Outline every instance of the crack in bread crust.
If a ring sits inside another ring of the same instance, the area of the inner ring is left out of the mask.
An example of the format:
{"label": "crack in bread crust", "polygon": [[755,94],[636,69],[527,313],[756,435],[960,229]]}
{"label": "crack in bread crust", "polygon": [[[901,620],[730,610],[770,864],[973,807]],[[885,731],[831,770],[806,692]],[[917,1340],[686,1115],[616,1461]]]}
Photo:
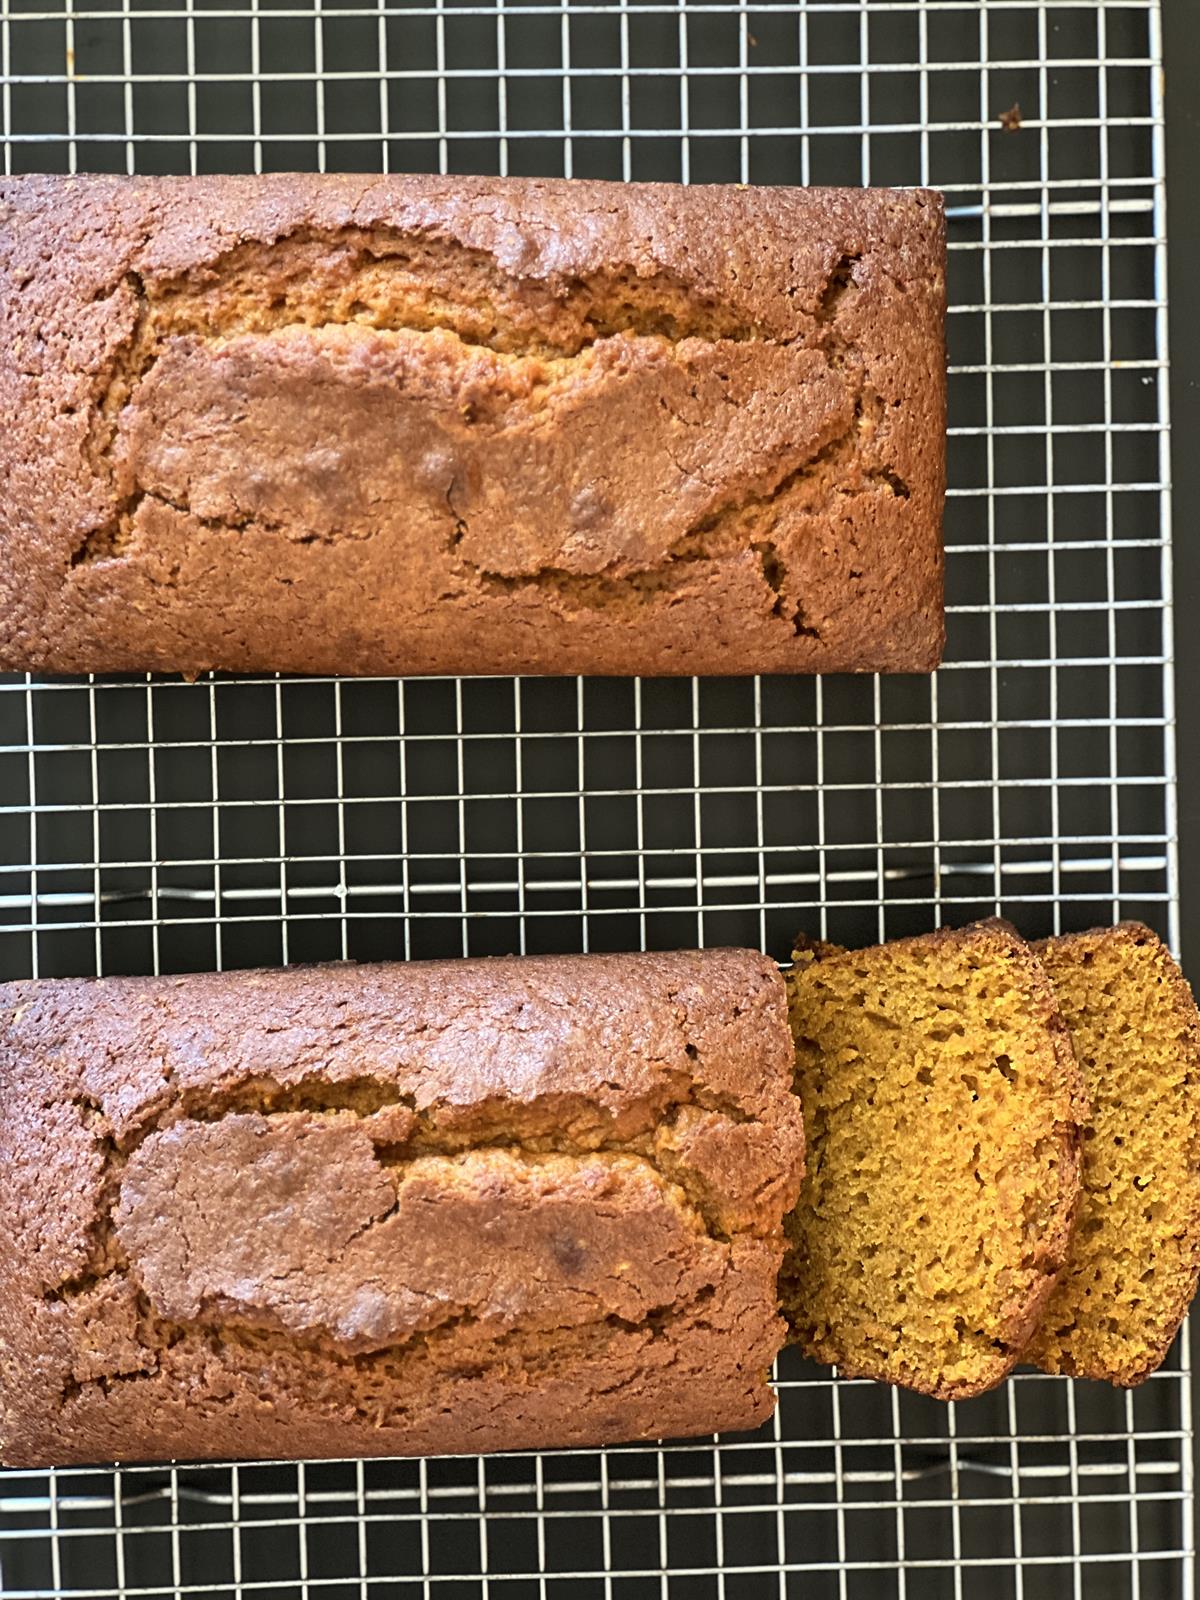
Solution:
{"label": "crack in bread crust", "polygon": [[[469,1150],[514,1149],[533,1155],[592,1155],[600,1153],[638,1156],[662,1178],[687,1190],[687,1174],[677,1162],[669,1173],[651,1135],[630,1139],[574,1140],[564,1134],[521,1133],[519,1119],[498,1119],[494,1135],[486,1139],[436,1131],[439,1106],[418,1111],[412,1094],[398,1093],[382,1080],[366,1076],[330,1085],[319,1080],[286,1087],[261,1079],[240,1083],[224,1094],[182,1095],[146,1119],[131,1136],[118,1142],[105,1128],[102,1110],[95,1101],[76,1095],[75,1102],[103,1157],[99,1185],[100,1201],[88,1242],[88,1261],[81,1271],[42,1291],[47,1301],[73,1298],[86,1293],[124,1266],[115,1236],[115,1215],[122,1178],[131,1157],[152,1137],[184,1120],[208,1124],[252,1112],[266,1118],[305,1112],[315,1116],[351,1113],[360,1119],[387,1165],[429,1155],[455,1156]],[[673,1132],[685,1110],[703,1104],[733,1124],[751,1121],[744,1111],[719,1097],[705,1095],[702,1100],[689,1096],[677,1099],[658,1123],[663,1134]],[[370,1130],[371,1118],[397,1107],[411,1113],[411,1130],[400,1140]],[[709,1238],[727,1238],[698,1204]]]}
{"label": "crack in bread crust", "polygon": [[[351,228],[334,231],[303,229],[270,244],[240,244],[201,270],[155,283],[130,270],[119,291],[133,302],[132,325],[99,387],[88,435],[88,455],[97,474],[112,487],[112,509],[103,522],[86,530],[70,552],[68,574],[137,554],[140,512],[148,505],[219,537],[251,533],[280,536],[292,544],[337,544],[372,537],[373,525],[324,532],[257,510],[231,517],[203,514],[188,497],[136,479],[122,490],[116,454],[122,419],[168,347],[180,339],[221,347],[233,340],[358,327],[370,334],[454,339],[519,364],[545,363],[550,389],[570,382],[604,342],[626,338],[666,346],[675,360],[686,342],[796,344],[818,351],[831,371],[853,359],[837,323],[861,255],[844,253],[830,270],[807,331],[786,340],[717,302],[697,303],[687,283],[670,273],[598,272],[557,288],[506,274],[487,253],[428,237]],[[695,569],[745,559],[770,600],[768,615],[796,636],[821,637],[789,581],[788,565],[774,529],[784,511],[827,512],[840,496],[869,493],[907,499],[908,489],[892,464],[868,465],[863,458],[880,420],[881,406],[860,373],[849,427],[800,465],[784,471],[765,492],[740,493],[697,520],[664,553],[634,569],[582,572],[546,561],[529,573],[498,572],[462,549],[471,521],[455,512],[452,488],[446,492],[447,546],[453,558],[453,592],[507,595],[536,592],[586,608],[641,608],[649,597],[681,588]],[[157,574],[155,582],[172,586],[181,576],[177,564]]]}
{"label": "crack in bread crust", "polygon": [[[148,1131],[114,1174],[108,1188],[116,1190],[97,1231],[94,1262],[88,1271],[44,1294],[47,1303],[75,1303],[86,1318],[86,1300],[101,1290],[107,1304],[114,1293],[132,1302],[138,1343],[148,1370],[157,1370],[163,1353],[186,1339],[253,1341],[257,1339],[281,1340],[289,1350],[316,1352],[346,1369],[355,1371],[449,1338],[454,1332],[471,1326],[490,1342],[502,1342],[508,1333],[553,1336],[590,1327],[627,1330],[660,1328],[677,1314],[684,1314],[715,1291],[711,1281],[684,1298],[651,1305],[637,1318],[614,1313],[558,1320],[537,1317],[531,1326],[523,1315],[511,1326],[471,1304],[438,1306],[434,1320],[361,1346],[348,1342],[333,1326],[318,1321],[301,1328],[280,1321],[268,1308],[232,1302],[215,1289],[201,1294],[192,1313],[182,1316],[158,1304],[147,1283],[141,1249],[129,1254],[116,1212],[124,1210],[124,1224],[136,1219],[137,1198],[129,1205],[122,1194],[121,1178],[132,1158],[160,1135]],[[664,1205],[688,1231],[716,1246],[711,1262],[728,1271],[732,1238],[721,1231],[649,1154],[603,1148],[569,1153],[590,1168],[612,1165],[615,1176],[643,1174],[661,1194]],[[333,1263],[343,1262],[354,1243],[398,1215],[405,1172],[456,1163],[454,1154],[420,1155],[380,1143],[374,1153],[380,1172],[397,1181],[393,1203],[369,1216],[347,1238]],[[467,1157],[497,1154],[506,1165],[525,1165],[535,1177],[540,1167],[561,1165],[553,1154],[497,1143],[469,1146]],[[84,1379],[73,1374],[62,1383],[64,1401],[92,1386],[126,1381],[143,1373],[103,1372]],[[275,1286],[303,1271],[310,1289],[322,1263],[316,1259],[268,1274]],[[352,1111],[321,1111],[318,1116],[363,1124]],[[295,1112],[274,1112],[272,1119],[295,1119]],[[186,1135],[192,1125],[186,1121],[172,1125]],[[139,1233],[145,1243],[144,1217]]]}
{"label": "crack in bread crust", "polygon": [[[152,1383],[161,1376],[161,1357],[185,1343],[204,1346],[214,1353],[231,1350],[266,1355],[277,1362],[281,1353],[296,1361],[315,1356],[350,1376],[394,1375],[400,1363],[415,1351],[436,1352],[439,1346],[450,1346],[462,1331],[482,1328],[483,1320],[469,1311],[381,1348],[363,1352],[348,1353],[320,1336],[307,1337],[228,1322],[217,1328],[200,1324],[182,1325],[156,1315],[144,1290],[134,1289],[139,1327],[144,1333],[150,1362],[144,1370],[66,1378],[61,1387],[60,1402],[65,1408],[95,1392],[107,1395],[117,1386]],[[681,1323],[693,1322],[716,1293],[712,1284],[702,1286],[688,1300],[650,1308],[637,1322],[612,1314],[585,1324],[538,1330],[539,1335],[566,1335],[569,1341],[602,1344],[607,1337],[624,1334],[643,1335],[651,1341],[667,1340]],[[475,1363],[482,1368],[487,1358],[502,1357],[507,1349],[520,1348],[528,1338],[527,1330],[519,1327],[497,1331],[480,1344]],[[359,1414],[371,1421],[365,1408]]]}
{"label": "crack in bread crust", "polygon": [[[205,1313],[181,1320],[163,1314],[152,1301],[120,1235],[117,1216],[129,1163],[153,1140],[170,1131],[254,1115],[270,1125],[294,1117],[352,1123],[369,1136],[380,1168],[400,1180],[412,1164],[494,1151],[530,1163],[565,1156],[588,1162],[633,1162],[660,1186],[671,1209],[716,1251],[728,1271],[732,1242],[756,1238],[753,1225],[734,1230],[709,1197],[704,1179],[674,1147],[674,1137],[689,1116],[716,1116],[734,1128],[756,1121],[740,1105],[698,1084],[685,1084],[651,1131],[621,1139],[544,1129],[546,1118],[537,1105],[498,1106],[492,1125],[483,1132],[439,1127],[440,1105],[418,1109],[414,1097],[380,1077],[365,1074],[333,1083],[314,1077],[286,1085],[261,1077],[244,1079],[223,1090],[172,1094],[120,1138],[115,1137],[97,1101],[77,1094],[73,1102],[101,1157],[96,1209],[87,1238],[88,1259],[81,1270],[42,1291],[46,1305],[73,1306],[86,1317],[90,1298],[98,1305],[115,1292],[129,1303],[145,1370],[65,1375],[60,1393],[63,1404],[110,1386],[153,1378],[167,1351],[182,1343],[241,1342],[265,1336],[299,1353],[316,1349],[347,1372],[361,1372],[363,1359],[378,1366],[448,1337],[456,1327],[486,1327],[487,1319],[467,1309],[367,1353],[340,1349],[334,1336],[305,1335],[223,1306],[217,1330]],[[581,1325],[598,1331],[642,1330],[657,1339],[693,1313],[697,1295],[682,1304],[652,1307],[636,1320],[608,1314]],[[537,1329],[544,1337],[580,1336],[576,1323]]]}

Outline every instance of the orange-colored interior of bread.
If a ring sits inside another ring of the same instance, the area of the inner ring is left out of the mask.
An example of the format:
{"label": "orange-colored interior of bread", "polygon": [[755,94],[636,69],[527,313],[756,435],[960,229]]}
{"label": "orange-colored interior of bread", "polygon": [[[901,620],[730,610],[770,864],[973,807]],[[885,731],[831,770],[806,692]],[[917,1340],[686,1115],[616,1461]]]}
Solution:
{"label": "orange-colored interior of bread", "polygon": [[1069,1260],[1027,1359],[1047,1370],[1132,1384],[1148,1374],[1163,1358],[1195,1288],[1200,1224],[1200,1182],[1197,1093],[1200,1088],[1200,1041],[1195,1004],[1169,953],[1149,929],[1126,926],[1044,943],[1038,950],[1056,988],[1092,1102],[1091,1122],[1085,1132],[1082,1195]]}
{"label": "orange-colored interior of bread", "polygon": [[782,1281],[783,1310],[805,1352],[850,1374],[875,1377],[951,1398],[975,1393],[1001,1380],[1032,1328],[1053,1267],[1065,1247],[1067,1218],[1076,1183],[1071,1086],[1046,1019],[1054,1012],[1029,951],[1010,935],[983,929],[954,937],[911,940],[862,951],[814,955],[800,949],[788,986],[796,1052],[796,1083],[805,1116],[809,1166],[799,1204],[789,1220],[789,1254]]}

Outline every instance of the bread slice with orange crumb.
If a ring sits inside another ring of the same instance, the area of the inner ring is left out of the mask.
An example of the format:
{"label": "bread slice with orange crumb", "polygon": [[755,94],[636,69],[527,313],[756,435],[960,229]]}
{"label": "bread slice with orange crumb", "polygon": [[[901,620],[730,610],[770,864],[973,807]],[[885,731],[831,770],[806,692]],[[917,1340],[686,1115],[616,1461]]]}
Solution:
{"label": "bread slice with orange crumb", "polygon": [[795,1339],[808,1355],[849,1375],[875,1378],[945,1399],[967,1398],[997,1385],[1012,1369],[1039,1324],[1067,1252],[1080,1179],[1080,1135],[1087,1110],[1082,1083],[1052,987],[1032,950],[1008,924],[994,921],[855,951],[799,940],[787,984],[809,1165],[799,1204],[789,1219],[789,1250],[781,1282],[781,1301]]}
{"label": "bread slice with orange crumb", "polygon": [[1082,1189],[1075,1232],[1066,1266],[1050,1299],[1043,1322],[1024,1359],[1044,1370],[1131,1386],[1145,1379],[1164,1360],[1196,1288],[1200,1262],[1200,1014],[1188,985],[1165,944],[1145,925],[1127,923],[1044,941],[1035,947],[1054,985],[1092,1104],[1083,1144]]}

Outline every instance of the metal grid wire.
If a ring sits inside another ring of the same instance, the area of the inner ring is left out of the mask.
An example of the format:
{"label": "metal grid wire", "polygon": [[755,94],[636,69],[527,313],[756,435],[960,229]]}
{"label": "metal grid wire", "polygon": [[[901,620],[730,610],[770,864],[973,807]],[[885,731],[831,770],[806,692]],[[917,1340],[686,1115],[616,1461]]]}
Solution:
{"label": "metal grid wire", "polygon": [[[264,0],[2,0],[0,35],[5,170],[446,170],[786,183],[932,183],[947,191],[951,235],[949,661],[935,680],[589,681],[261,681],[0,682],[0,972],[7,975],[196,969],[324,958],[750,943],[785,959],[796,928],[863,942],[1001,910],[1031,935],[1132,915],[1177,935],[1170,587],[1160,15],[1155,1],[875,0],[364,4]],[[5,1595],[478,1596],[1192,1596],[1191,1405],[1184,1348],[1132,1395],[1023,1374],[992,1396],[949,1407],[782,1360],[779,1416],[762,1435],[674,1446],[470,1460],[125,1470],[0,1475],[0,1589]]]}

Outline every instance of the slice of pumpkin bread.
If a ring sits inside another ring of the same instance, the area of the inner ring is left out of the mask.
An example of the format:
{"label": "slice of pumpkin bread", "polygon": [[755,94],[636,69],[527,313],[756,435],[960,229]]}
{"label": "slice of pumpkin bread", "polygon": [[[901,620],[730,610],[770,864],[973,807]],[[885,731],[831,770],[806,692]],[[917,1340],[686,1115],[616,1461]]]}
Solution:
{"label": "slice of pumpkin bread", "polygon": [[1051,985],[1031,949],[1007,923],[993,921],[854,951],[799,940],[788,982],[798,1092],[803,1104],[809,1164],[799,1204],[789,1219],[789,1250],[781,1280],[781,1300],[795,1339],[814,1360],[837,1364],[845,1375],[871,1377],[951,1400],[973,1396],[999,1383],[1016,1363],[1037,1326],[1066,1255],[1079,1187],[1080,1129],[1086,1113],[1082,1083]]}
{"label": "slice of pumpkin bread", "polygon": [[1043,941],[1036,948],[1054,984],[1092,1104],[1084,1137],[1080,1207],[1068,1261],[1025,1359],[1047,1371],[1134,1385],[1149,1375],[1164,1359],[1195,1291],[1200,1260],[1200,1015],[1188,984],[1162,941],[1144,925],[1130,923]]}

